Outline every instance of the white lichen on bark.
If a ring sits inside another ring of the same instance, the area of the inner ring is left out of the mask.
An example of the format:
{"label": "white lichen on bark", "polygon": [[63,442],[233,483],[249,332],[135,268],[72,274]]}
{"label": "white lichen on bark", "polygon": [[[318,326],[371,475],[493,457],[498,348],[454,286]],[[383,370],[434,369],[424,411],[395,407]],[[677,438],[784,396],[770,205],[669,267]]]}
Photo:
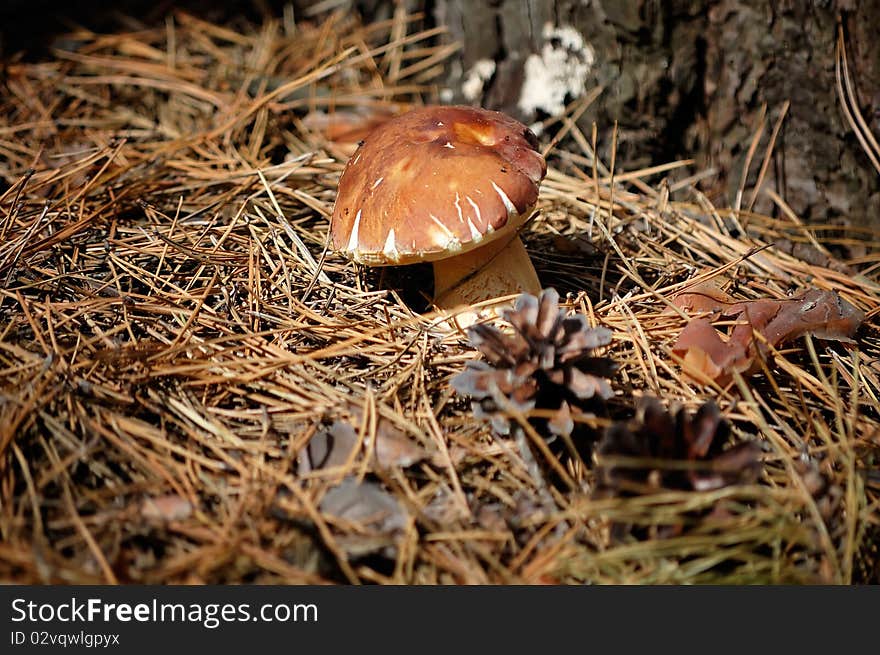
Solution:
{"label": "white lichen on bark", "polygon": [[494,75],[496,68],[496,64],[493,60],[487,59],[482,59],[475,62],[473,66],[465,74],[461,89],[463,95],[467,101],[472,102],[479,98],[482,94],[485,83]]}
{"label": "white lichen on bark", "polygon": [[572,100],[584,94],[586,87],[586,81],[595,61],[595,51],[577,30],[569,26],[558,26],[548,23],[544,25],[542,34],[544,42],[540,53],[530,55],[525,61],[524,70],[524,81],[517,107],[526,115],[533,117],[541,110],[551,116],[558,116],[563,113],[567,99]]}

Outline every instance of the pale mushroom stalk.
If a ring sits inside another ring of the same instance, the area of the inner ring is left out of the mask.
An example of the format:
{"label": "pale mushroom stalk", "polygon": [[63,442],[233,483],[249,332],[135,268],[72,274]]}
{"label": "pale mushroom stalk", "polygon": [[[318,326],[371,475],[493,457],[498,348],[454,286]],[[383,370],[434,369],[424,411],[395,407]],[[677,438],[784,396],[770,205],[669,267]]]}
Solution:
{"label": "pale mushroom stalk", "polygon": [[461,305],[470,305],[495,298],[524,292],[537,296],[542,289],[535,270],[520,237],[515,234],[508,240],[496,240],[484,246],[454,257],[433,262],[435,285],[434,303],[439,309],[450,310]]}

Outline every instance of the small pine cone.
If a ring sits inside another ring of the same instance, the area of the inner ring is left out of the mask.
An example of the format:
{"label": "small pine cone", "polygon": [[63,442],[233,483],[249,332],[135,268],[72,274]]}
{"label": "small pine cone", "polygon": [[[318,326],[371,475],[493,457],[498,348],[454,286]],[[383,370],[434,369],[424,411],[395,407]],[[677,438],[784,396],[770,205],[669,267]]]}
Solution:
{"label": "small pine cone", "polygon": [[822,519],[826,524],[826,528],[833,537],[840,536],[835,533],[841,529],[845,530],[845,523],[842,519],[844,512],[844,490],[837,484],[832,483],[827,476],[821,472],[817,463],[799,460],[794,465],[795,470],[801,477],[805,487],[812,497]]}
{"label": "small pine cone", "polygon": [[502,316],[514,328],[507,332],[486,324],[478,324],[469,329],[468,334],[471,343],[482,352],[487,361],[469,361],[466,369],[451,381],[456,392],[473,397],[474,416],[489,419],[497,433],[509,434],[510,420],[504,410],[508,406],[520,412],[527,412],[535,408],[554,412],[553,416],[537,427],[553,435],[570,435],[574,429],[576,417],[584,415],[592,416],[613,393],[607,378],[616,371],[616,364],[609,358],[593,356],[593,351],[610,343],[611,331],[603,327],[591,328],[582,315],[567,317],[558,305],[559,297],[555,289],[545,289],[538,298],[528,294],[520,295],[513,309],[502,311]]}
{"label": "small pine cone", "polygon": [[[667,412],[658,400],[650,398],[644,401],[636,419],[610,425],[597,447],[598,460],[597,475],[599,495],[629,496],[661,489],[705,491],[755,481],[760,471],[760,448],[756,442],[744,442],[727,448],[731,435],[730,424],[722,418],[718,406],[712,401],[707,401],[692,417],[683,407],[673,414]],[[675,466],[676,462],[698,464],[694,466]],[[630,461],[613,463],[612,458],[625,458]]]}

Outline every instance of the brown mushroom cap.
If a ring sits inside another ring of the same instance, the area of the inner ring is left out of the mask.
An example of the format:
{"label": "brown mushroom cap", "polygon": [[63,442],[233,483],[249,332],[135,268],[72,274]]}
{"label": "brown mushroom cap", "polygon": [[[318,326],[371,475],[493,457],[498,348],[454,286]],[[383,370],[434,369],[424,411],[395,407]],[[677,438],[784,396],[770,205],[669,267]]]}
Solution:
{"label": "brown mushroom cap", "polygon": [[398,265],[443,259],[472,250],[519,228],[537,199],[539,183],[546,173],[546,163],[537,148],[537,139],[527,127],[502,113],[464,106],[432,106],[413,110],[381,125],[371,132],[349,161],[341,177],[330,226],[332,246],[358,262],[371,265]]}

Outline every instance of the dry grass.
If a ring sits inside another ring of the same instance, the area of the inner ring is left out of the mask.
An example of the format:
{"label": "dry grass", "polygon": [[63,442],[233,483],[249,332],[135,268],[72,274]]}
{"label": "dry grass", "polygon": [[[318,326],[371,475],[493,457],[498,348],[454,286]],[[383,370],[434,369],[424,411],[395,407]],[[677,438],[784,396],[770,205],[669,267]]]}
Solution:
{"label": "dry grass", "polygon": [[[474,353],[462,335],[442,333],[400,299],[418,297],[410,271],[386,276],[395,289],[323,248],[344,152],[302,124],[307,111],[431,101],[450,47],[437,46],[406,17],[367,26],[337,14],[313,23],[216,26],[179,13],[164,27],[107,35],[79,33],[66,36],[54,58],[41,64],[8,62],[0,95],[0,173],[6,183],[0,214],[0,579],[17,582],[274,583],[339,582],[460,583],[876,582],[878,578],[880,397],[880,238],[861,240],[827,226],[804,226],[772,191],[744,188],[746,197],[765,192],[780,208],[777,218],[713,207],[694,187],[698,175],[650,185],[685,161],[655,170],[622,173],[592,158],[593,140],[566,120],[564,148],[553,149],[536,219],[525,236],[543,283],[568,295],[568,306],[615,330],[612,355],[620,362],[613,412],[622,416],[643,393],[692,406],[715,397],[741,437],[762,442],[765,468],[758,484],[699,493],[670,492],[626,499],[592,500],[590,467],[562,458],[571,487],[535,480],[512,444],[496,437],[449,388],[449,380]],[[854,349],[803,338],[766,362],[765,371],[724,388],[702,387],[685,380],[669,349],[684,322],[667,308],[670,294],[710,273],[735,282],[739,297],[781,296],[809,286],[835,290],[870,314]],[[402,519],[384,550],[372,548],[365,526],[323,510],[326,493],[347,476],[380,481],[400,505]],[[334,419],[355,426],[356,448],[338,466],[303,467],[305,448]],[[685,526],[677,537],[619,541],[610,537],[613,522]],[[382,465],[373,452],[382,441],[420,452],[412,465]],[[832,488],[832,501],[811,494],[802,462],[813,462]],[[826,250],[864,253],[842,263]]]}

